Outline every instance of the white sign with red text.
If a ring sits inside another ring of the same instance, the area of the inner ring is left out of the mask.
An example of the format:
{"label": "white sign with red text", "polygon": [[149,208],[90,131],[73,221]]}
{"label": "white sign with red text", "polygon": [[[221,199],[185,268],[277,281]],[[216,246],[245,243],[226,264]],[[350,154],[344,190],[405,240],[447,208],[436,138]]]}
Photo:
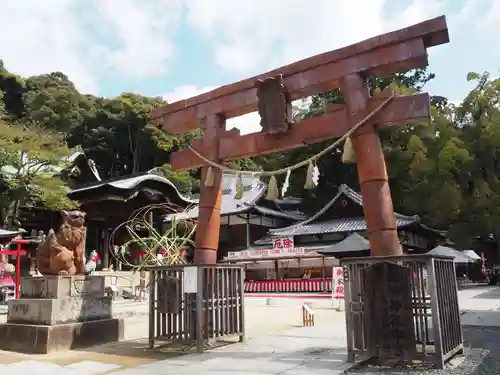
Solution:
{"label": "white sign with red text", "polygon": [[226,259],[249,259],[247,258],[257,259],[277,257],[285,257],[305,254],[305,248],[298,248],[290,247],[292,248],[272,249],[254,249],[244,250],[236,252],[228,252]]}
{"label": "white sign with red text", "polygon": [[342,302],[344,299],[344,272],[343,267],[333,267],[332,280],[332,297],[335,302],[336,308],[340,310],[341,308]]}
{"label": "white sign with red text", "polygon": [[294,247],[294,241],[293,237],[286,237],[282,238],[277,238],[273,239],[273,249],[276,250],[289,249],[293,249]]}

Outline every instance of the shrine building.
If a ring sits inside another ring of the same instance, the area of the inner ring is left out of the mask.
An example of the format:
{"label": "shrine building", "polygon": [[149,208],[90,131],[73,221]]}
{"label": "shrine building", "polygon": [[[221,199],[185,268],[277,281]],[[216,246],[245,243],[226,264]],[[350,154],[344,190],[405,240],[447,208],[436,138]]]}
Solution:
{"label": "shrine building", "polygon": [[[245,264],[247,279],[257,282],[267,283],[279,280],[299,281],[304,284],[309,284],[316,280],[332,280],[332,266],[338,265],[338,259],[345,257],[354,257],[369,256],[370,249],[363,209],[363,201],[362,196],[346,185],[341,185],[337,193],[317,214],[288,226],[270,229],[266,235],[252,243],[252,246],[243,251],[230,253],[225,257],[224,262]],[[423,224],[417,215],[411,216],[396,213],[397,228],[403,251],[408,254],[416,254],[425,253],[446,240],[446,232],[430,228]],[[328,289],[329,283],[323,284]]]}
{"label": "shrine building", "polygon": [[[235,176],[231,174],[224,174],[222,180],[222,190],[221,223],[218,254],[218,261],[237,253],[243,252],[252,247],[253,243],[266,234],[269,230],[288,226],[299,221],[307,219],[298,209],[301,200],[297,198],[288,198],[272,201],[264,199],[267,189],[267,183],[256,177],[243,177],[243,199],[236,199],[234,191]],[[182,213],[167,215],[164,220],[165,225],[169,225],[174,215],[180,220],[196,220],[198,216],[198,205],[194,204]]]}
{"label": "shrine building", "polygon": [[[65,159],[67,166],[54,170],[54,177],[63,179],[69,184],[68,197],[80,202],[80,209],[86,213],[86,225],[87,229],[86,244],[87,255],[94,249],[98,252],[101,262],[97,269],[107,269],[111,266],[113,259],[110,254],[109,243],[110,233],[119,225],[126,221],[138,209],[151,204],[170,203],[180,211],[193,204],[197,201],[183,195],[178,190],[168,179],[153,173],[145,173],[106,180],[102,180],[95,162],[86,155],[81,148],[76,148],[75,152]],[[48,210],[35,206],[21,208],[19,217],[23,227],[28,233],[41,230],[46,234],[50,228],[55,229],[59,227],[61,220],[60,212]],[[157,228],[161,229],[163,213],[154,212],[153,222]],[[131,263],[140,255],[131,254]],[[120,238],[126,241],[125,237],[120,233]],[[114,264],[116,270],[118,265]]]}

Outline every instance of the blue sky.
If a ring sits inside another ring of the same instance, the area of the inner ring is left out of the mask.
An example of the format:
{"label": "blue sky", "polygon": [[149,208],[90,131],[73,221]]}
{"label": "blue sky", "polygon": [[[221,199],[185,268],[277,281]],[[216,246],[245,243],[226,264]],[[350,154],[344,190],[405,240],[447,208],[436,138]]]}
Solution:
{"label": "blue sky", "polygon": [[[500,34],[500,0],[254,0],[246,2],[222,0],[2,0],[0,18],[0,56],[9,70],[22,75],[31,75],[61,70],[71,78],[82,92],[112,97],[126,90],[153,96],[161,95],[172,102],[306,57],[365,39],[374,35],[403,27],[443,14],[447,15],[451,44],[432,49],[430,53],[430,70],[438,76],[426,89],[432,94],[445,96],[458,102],[470,87],[464,79],[468,71],[489,71],[496,76],[500,73],[500,48],[495,36]],[[244,132],[256,130],[257,118],[251,115],[234,121]]]}

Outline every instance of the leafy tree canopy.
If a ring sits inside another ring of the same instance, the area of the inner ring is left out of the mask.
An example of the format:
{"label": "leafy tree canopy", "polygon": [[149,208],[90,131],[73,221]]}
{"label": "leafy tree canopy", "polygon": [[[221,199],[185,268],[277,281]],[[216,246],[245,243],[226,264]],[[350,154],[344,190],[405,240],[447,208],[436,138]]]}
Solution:
{"label": "leafy tree canopy", "polygon": [[[65,196],[66,186],[48,173],[63,165],[70,148],[81,145],[86,154],[95,161],[103,180],[152,170],[168,178],[185,194],[194,193],[200,188],[199,171],[177,172],[170,168],[170,153],[189,144],[192,139],[200,136],[200,131],[182,135],[166,133],[151,122],[149,115],[153,109],[166,104],[162,99],[126,93],[114,98],[103,98],[81,94],[64,73],[57,72],[31,77],[19,77],[8,72],[0,60],[0,209],[3,218],[12,214],[20,204],[36,204],[54,208],[74,205]],[[474,236],[491,234],[500,237],[500,79],[485,73],[470,73],[467,78],[476,85],[461,103],[450,103],[446,97],[432,96],[432,118],[429,124],[415,124],[390,128],[380,133],[387,162],[395,210],[407,214],[419,214],[427,225],[449,230],[454,239],[465,247]],[[341,162],[342,146],[320,161],[320,185],[312,191],[303,191],[305,170],[292,174],[290,193],[305,197],[304,211],[312,213],[324,206],[343,183],[358,189],[357,166]],[[228,166],[249,170],[271,170],[285,167],[307,158],[324,148],[330,141],[290,151],[229,162]],[[406,73],[373,79],[370,83],[373,95],[390,85],[394,89],[408,93],[421,91],[434,75],[426,70],[416,70]],[[336,90],[312,97],[308,105],[295,111],[296,119],[308,118],[322,114],[327,103],[342,103],[342,94]]]}

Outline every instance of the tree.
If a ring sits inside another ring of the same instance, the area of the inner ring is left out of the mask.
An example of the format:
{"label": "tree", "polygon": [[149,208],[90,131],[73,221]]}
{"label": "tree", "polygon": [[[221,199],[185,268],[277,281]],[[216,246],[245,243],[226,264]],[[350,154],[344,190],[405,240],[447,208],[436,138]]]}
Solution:
{"label": "tree", "polygon": [[0,92],[2,92],[2,103],[4,107],[6,116],[14,118],[20,118],[23,114],[24,110],[24,106],[22,97],[24,92],[24,82],[22,78],[8,72],[4,67],[2,60],[0,58]]}
{"label": "tree", "polygon": [[467,79],[477,84],[457,108],[455,121],[462,134],[462,139],[471,155],[469,165],[461,170],[462,186],[464,197],[464,205],[460,216],[451,228],[451,232],[455,237],[463,242],[478,236],[485,237],[493,233],[500,251],[500,182],[499,178],[500,172],[500,78],[492,78],[488,72],[481,74],[469,73]]}
{"label": "tree", "polygon": [[157,174],[168,179],[168,180],[174,184],[181,193],[188,194],[199,191],[200,182],[193,174],[188,171],[175,171],[171,168],[170,164],[166,164],[155,168],[150,171],[152,173]]}
{"label": "tree", "polygon": [[72,147],[80,144],[91,159],[95,160],[100,173],[103,178],[111,178],[144,172],[169,162],[170,153],[174,148],[185,145],[194,135],[179,136],[161,131],[155,124],[151,123],[150,114],[154,108],[167,104],[160,98],[150,98],[130,93],[125,93],[116,98],[110,99],[96,99],[92,114],[85,118],[81,124],[73,128],[68,137],[68,144]]}
{"label": "tree", "polygon": [[65,157],[69,155],[69,151],[65,144],[64,139],[60,134],[48,132],[35,124],[30,124],[30,127],[19,124],[10,124],[4,121],[0,121],[0,163],[4,180],[7,186],[7,195],[9,199],[8,211],[4,215],[4,227],[11,228],[18,226],[17,220],[18,210],[21,205],[40,205],[50,209],[57,210],[76,207],[77,203],[68,199],[66,195],[67,191],[64,182],[52,176],[61,169]]}
{"label": "tree", "polygon": [[[315,213],[331,200],[341,184],[346,184],[356,189],[359,188],[356,166],[342,163],[341,157],[343,150],[343,145],[339,145],[331,154],[323,157],[318,164],[321,175],[319,185],[316,189],[309,191],[303,190],[306,174],[305,168],[292,174],[291,183],[289,194],[305,196],[303,210],[308,213]],[[408,87],[415,91],[420,90],[434,75],[428,73],[424,68],[403,74],[395,74],[385,77],[377,77],[369,82],[373,95],[390,85],[397,91],[408,91]],[[306,159],[316,154],[333,142],[331,140],[302,148],[294,149],[287,152],[253,159],[265,169],[279,169]],[[296,120],[313,117],[324,113],[328,104],[343,104],[343,98],[339,89],[317,95],[311,97],[311,103],[307,109],[296,110],[295,116]],[[392,164],[393,155],[397,154],[401,144],[407,144],[410,130],[417,127],[412,126],[402,130],[395,128],[381,134],[382,141],[390,141],[390,147],[385,149],[388,160],[388,164]]]}
{"label": "tree", "polygon": [[24,106],[23,119],[24,123],[38,123],[39,125],[52,131],[67,133],[82,123],[87,116],[91,115],[95,102],[95,97],[80,94],[76,89],[73,83],[63,74],[59,72],[31,77],[25,80],[25,89],[22,97]]}

